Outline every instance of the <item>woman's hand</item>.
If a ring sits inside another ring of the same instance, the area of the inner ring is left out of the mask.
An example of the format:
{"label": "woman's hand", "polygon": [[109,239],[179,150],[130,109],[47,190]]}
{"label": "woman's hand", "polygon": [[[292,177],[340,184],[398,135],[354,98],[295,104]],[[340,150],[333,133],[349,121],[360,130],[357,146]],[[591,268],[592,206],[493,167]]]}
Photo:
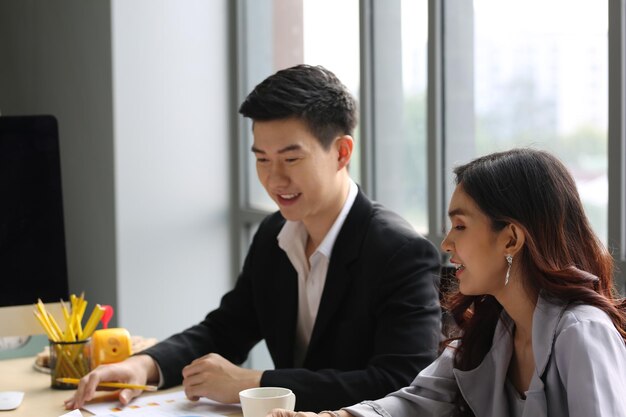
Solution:
{"label": "woman's hand", "polygon": [[267,417],[337,417],[335,416],[344,417],[354,417],[353,415],[344,410],[340,410],[335,412],[330,412],[326,411],[318,414],[311,412],[299,412],[282,409],[277,408],[272,410],[268,413]]}
{"label": "woman's hand", "polygon": [[328,417],[328,415],[324,415],[318,414],[311,412],[301,412],[291,411],[283,409],[273,409],[266,417]]}

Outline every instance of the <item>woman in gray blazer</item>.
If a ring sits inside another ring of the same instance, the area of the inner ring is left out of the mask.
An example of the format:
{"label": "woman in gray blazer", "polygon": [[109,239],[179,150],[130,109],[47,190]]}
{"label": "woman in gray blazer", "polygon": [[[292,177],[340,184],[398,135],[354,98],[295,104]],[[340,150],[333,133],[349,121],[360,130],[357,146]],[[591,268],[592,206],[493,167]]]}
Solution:
{"label": "woman in gray blazer", "polygon": [[[449,204],[450,230],[442,245],[456,267],[458,291],[449,298],[448,307],[458,326],[458,335],[447,340],[439,358],[417,376],[411,385],[376,401],[368,401],[337,411],[327,411],[330,417],[507,416],[626,417],[626,303],[614,295],[612,257],[593,232],[586,217],[572,177],[558,159],[545,152],[527,149],[515,149],[485,156],[455,169],[457,186]],[[294,413],[276,410],[273,417],[293,417]]]}

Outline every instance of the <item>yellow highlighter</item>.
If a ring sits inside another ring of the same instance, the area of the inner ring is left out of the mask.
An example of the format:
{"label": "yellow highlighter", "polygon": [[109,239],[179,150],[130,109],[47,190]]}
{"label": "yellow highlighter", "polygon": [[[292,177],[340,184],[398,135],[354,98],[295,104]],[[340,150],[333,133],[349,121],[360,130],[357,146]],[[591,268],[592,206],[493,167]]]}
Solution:
{"label": "yellow highlighter", "polygon": [[[133,389],[147,391],[155,391],[158,389],[156,386],[146,385],[133,384],[117,382],[101,382],[96,386],[101,387],[115,388],[124,389]],[[68,384],[77,385],[79,384],[80,379],[76,378],[56,378],[57,382]]]}

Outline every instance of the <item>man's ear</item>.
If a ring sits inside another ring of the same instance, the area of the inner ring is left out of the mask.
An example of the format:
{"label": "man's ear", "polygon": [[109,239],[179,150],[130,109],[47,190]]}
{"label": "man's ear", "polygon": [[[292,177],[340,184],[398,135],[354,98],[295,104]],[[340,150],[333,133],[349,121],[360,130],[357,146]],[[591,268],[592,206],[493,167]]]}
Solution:
{"label": "man's ear", "polygon": [[518,225],[514,223],[509,223],[502,232],[503,234],[502,236],[504,240],[505,244],[505,254],[509,254],[514,256],[521,250],[525,243],[525,234],[522,228]]}
{"label": "man's ear", "polygon": [[340,170],[346,166],[347,166],[350,161],[353,150],[354,140],[350,135],[342,135],[335,140],[334,145],[336,149],[338,157],[338,170]]}

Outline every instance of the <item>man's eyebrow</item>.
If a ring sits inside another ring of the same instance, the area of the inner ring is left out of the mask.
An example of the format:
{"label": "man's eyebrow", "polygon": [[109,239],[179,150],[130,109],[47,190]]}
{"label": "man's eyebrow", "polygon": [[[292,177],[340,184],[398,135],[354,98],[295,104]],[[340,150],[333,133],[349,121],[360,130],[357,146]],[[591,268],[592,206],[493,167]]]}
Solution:
{"label": "man's eyebrow", "polygon": [[[285,147],[281,149],[276,153],[280,154],[285,153],[290,151],[301,150],[302,146],[298,144],[293,144]],[[258,148],[257,148],[253,145],[250,150],[254,153],[265,154],[266,152]]]}
{"label": "man's eyebrow", "polygon": [[278,151],[279,154],[291,151],[300,150],[302,149],[302,146],[299,144],[291,144],[293,145],[289,145],[283,148]]}
{"label": "man's eyebrow", "polygon": [[254,154],[255,153],[265,154],[265,151],[262,150],[257,148],[253,145],[251,148],[251,150]]}

